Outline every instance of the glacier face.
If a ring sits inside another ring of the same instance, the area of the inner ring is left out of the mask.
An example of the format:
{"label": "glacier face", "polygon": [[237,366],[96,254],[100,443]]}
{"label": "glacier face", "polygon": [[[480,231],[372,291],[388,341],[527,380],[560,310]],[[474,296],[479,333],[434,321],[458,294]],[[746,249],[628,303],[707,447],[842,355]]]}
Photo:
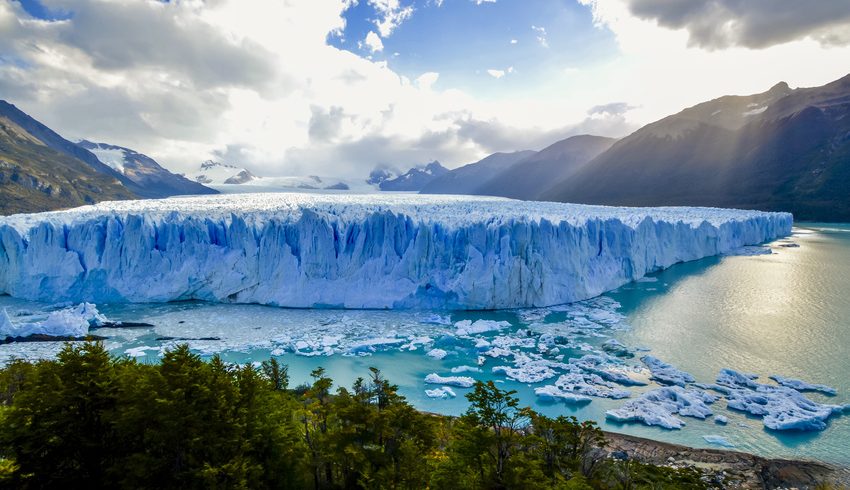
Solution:
{"label": "glacier face", "polygon": [[41,301],[160,302],[196,299],[219,302],[254,303],[293,307],[491,309],[555,305],[589,298],[676,263],[715,255],[791,234],[791,214],[704,208],[618,208],[463,196],[296,194],[241,194],[102,203],[64,211],[0,217],[0,291],[15,297]]}

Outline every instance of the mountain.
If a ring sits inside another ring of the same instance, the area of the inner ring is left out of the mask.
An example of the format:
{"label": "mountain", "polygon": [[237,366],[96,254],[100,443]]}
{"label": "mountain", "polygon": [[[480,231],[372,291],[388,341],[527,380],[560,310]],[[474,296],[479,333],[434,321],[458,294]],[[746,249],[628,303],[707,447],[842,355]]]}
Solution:
{"label": "mountain", "polygon": [[518,162],[478,188],[476,194],[500,196],[521,199],[537,199],[555,184],[568,178],[612,145],[617,139],[588,135],[578,135],[561,140]]}
{"label": "mountain", "polygon": [[[418,191],[433,180],[449,172],[449,170],[441,165],[438,161],[434,161],[423,166],[414,167],[404,174],[394,178],[378,179],[378,184],[381,191]],[[374,177],[375,171],[370,175],[370,179]]]}
{"label": "mountain", "polygon": [[[35,212],[79,206],[105,200],[132,199],[138,197],[120,182],[118,178],[110,173],[99,172],[88,163],[47,145],[42,137],[54,144],[62,144],[60,137],[10,104],[0,100],[0,214],[9,214],[25,212]],[[68,152],[73,153],[73,148],[65,147]],[[22,126],[18,121],[24,121],[27,126]]]}
{"label": "mountain", "polygon": [[649,206],[664,205],[696,205],[791,211],[800,220],[850,221],[850,79],[850,75],[822,87],[791,89],[783,82],[763,93],[747,96],[726,96],[700,104],[646,126],[618,142],[573,175],[543,194],[544,199],[597,204]]}
{"label": "mountain", "polygon": [[201,184],[210,184],[214,185],[229,184],[245,184],[253,181],[258,178],[248,170],[234,165],[208,160],[200,164],[200,170],[189,175],[189,178]]}
{"label": "mountain", "polygon": [[83,140],[78,145],[92,152],[100,161],[126,177],[144,189],[145,197],[165,197],[177,195],[200,194],[214,194],[218,192],[186,178],[172,173],[162,167],[153,159],[145,155],[124,147],[103,143],[99,143]]}
{"label": "mountain", "polygon": [[0,100],[0,116],[4,117],[18,126],[43,145],[67,156],[83,162],[96,171],[116,179],[136,195],[144,197],[149,197],[143,188],[128,178],[103,163],[90,151],[62,137],[52,130],[6,101]]}
{"label": "mountain", "polygon": [[421,189],[420,193],[427,194],[477,194],[477,190],[499,174],[518,162],[536,153],[530,150],[510,153],[494,153],[477,162],[466,165],[450,171],[432,180]]}
{"label": "mountain", "polygon": [[394,171],[389,169],[383,168],[376,168],[371,171],[367,180],[366,181],[367,184],[380,187],[378,186],[385,181],[395,179],[399,175]]}

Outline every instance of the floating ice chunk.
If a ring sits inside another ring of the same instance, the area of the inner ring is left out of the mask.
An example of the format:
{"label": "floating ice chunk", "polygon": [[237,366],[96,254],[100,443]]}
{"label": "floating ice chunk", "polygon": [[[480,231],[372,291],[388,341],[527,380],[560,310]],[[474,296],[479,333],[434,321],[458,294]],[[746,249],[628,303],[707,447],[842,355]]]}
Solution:
{"label": "floating ice chunk", "polygon": [[708,405],[716,401],[717,397],[706,392],[695,390],[687,390],[678,386],[671,386],[650,391],[633,400],[626,402],[621,408],[607,411],[605,417],[620,422],[641,422],[647,425],[654,425],[669,429],[681,429],[685,424],[677,415],[704,419],[713,414]]}
{"label": "floating ice chunk", "polygon": [[758,387],[759,383],[755,381],[759,376],[755,374],[738,372],[730,369],[721,369],[721,370],[716,380],[717,384],[731,388],[739,388],[744,387],[754,389]]}
{"label": "floating ice chunk", "polygon": [[728,448],[733,448],[736,446],[730,442],[722,436],[718,435],[702,435],[703,439],[710,444],[711,444]]}
{"label": "floating ice chunk", "polygon": [[432,390],[425,390],[426,395],[430,398],[440,398],[438,399],[454,398],[457,396],[455,392],[451,388],[447,386],[443,386]]}
{"label": "floating ice chunk", "polygon": [[545,362],[525,362],[514,367],[506,366],[496,366],[492,368],[492,373],[503,373],[509,378],[524,383],[538,383],[556,376],[556,372],[549,367]]}
{"label": "floating ice chunk", "polygon": [[635,282],[640,283],[653,283],[658,282],[658,278],[656,277],[642,277],[635,281]]}
{"label": "floating ice chunk", "polygon": [[456,331],[456,335],[473,335],[497,331],[510,326],[510,322],[504,321],[482,320],[477,320],[473,322],[470,320],[463,320],[455,323]]}
{"label": "floating ice chunk", "polygon": [[475,384],[475,380],[471,377],[453,376],[444,377],[435,373],[431,373],[425,377],[425,382],[429,384],[436,384],[456,386],[464,388],[470,388]]}
{"label": "floating ice chunk", "polygon": [[535,388],[535,393],[537,397],[549,402],[560,401],[576,404],[584,403],[588,403],[593,400],[588,396],[561,390],[557,387],[553,385],[547,385],[545,386]]}
{"label": "floating ice chunk", "polygon": [[422,323],[438,325],[452,325],[451,319],[449,315],[432,314],[422,319]]}
{"label": "floating ice chunk", "polygon": [[91,327],[96,327],[108,321],[105,316],[99,313],[95,305],[88,303],[82,303],[78,305],[51,312],[44,321],[29,322],[14,324],[5,309],[0,317],[0,339],[13,338],[24,338],[36,335],[42,335],[50,337],[68,337],[81,338],[87,336]]}
{"label": "floating ice chunk", "polygon": [[605,380],[617,383],[626,386],[642,386],[648,384],[643,381],[634,379],[630,377],[626,368],[615,358],[605,355],[598,355],[590,354],[577,359],[573,358],[569,359],[569,363],[578,368],[586,372],[596,374]]}
{"label": "floating ice chunk", "polygon": [[836,389],[822,384],[811,384],[801,380],[787,378],[777,375],[773,375],[769,377],[778,383],[778,384],[801,392],[808,391],[812,391],[821,392],[828,395],[836,395]]}
{"label": "floating ice chunk", "polygon": [[615,388],[613,384],[604,380],[599,375],[577,372],[572,372],[560,376],[553,386],[561,392],[596,397],[618,399],[630,397],[630,391]]}
{"label": "floating ice chunk", "polygon": [[435,359],[441,360],[441,359],[445,358],[448,354],[448,352],[442,349],[431,349],[426,355]]}
{"label": "floating ice chunk", "polygon": [[602,349],[607,353],[619,357],[629,358],[634,357],[633,351],[619,341],[615,339],[609,339],[602,344]]}
{"label": "floating ice chunk", "polygon": [[365,340],[351,344],[349,348],[349,353],[359,355],[368,355],[375,352],[380,349],[404,343],[404,339],[395,337],[378,337]]}
{"label": "floating ice chunk", "polygon": [[467,372],[481,373],[483,371],[479,367],[464,365],[451,368],[451,373],[456,374]]}
{"label": "floating ice chunk", "polygon": [[765,426],[774,430],[818,431],[826,428],[826,422],[831,416],[840,414],[847,408],[841,405],[821,404],[810,400],[797,390],[788,387],[756,383],[757,375],[739,373],[728,369],[723,369],[717,379],[717,383],[730,388],[726,394],[728,408],[746,412],[752,415],[762,417]]}
{"label": "floating ice chunk", "polygon": [[159,351],[161,348],[154,346],[138,346],[140,347],[129,348],[124,351],[125,355],[132,357],[142,357],[146,355],[146,351]]}
{"label": "floating ice chunk", "polygon": [[640,360],[650,369],[652,379],[662,384],[675,385],[684,387],[687,383],[691,383],[695,381],[693,376],[666,363],[651,355],[645,355]]}
{"label": "floating ice chunk", "polygon": [[722,415],[716,415],[714,418],[714,422],[719,425],[724,425],[728,424],[728,419],[726,416]]}

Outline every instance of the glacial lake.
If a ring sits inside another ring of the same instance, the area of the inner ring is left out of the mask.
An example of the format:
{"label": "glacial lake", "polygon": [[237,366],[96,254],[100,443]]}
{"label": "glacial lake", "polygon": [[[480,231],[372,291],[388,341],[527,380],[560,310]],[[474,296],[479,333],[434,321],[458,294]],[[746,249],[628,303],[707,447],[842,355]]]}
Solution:
{"label": "glacial lake", "polygon": [[[378,367],[419,409],[450,414],[465,411],[467,389],[452,386],[457,398],[437,399],[428,397],[424,391],[441,387],[423,382],[428,373],[496,380],[502,388],[516,390],[524,403],[548,415],[569,415],[598,421],[604,429],[698,447],[713,447],[702,436],[721,435],[739,450],[771,457],[802,457],[850,465],[850,414],[831,418],[826,429],[819,432],[777,432],[766,429],[760,419],[727,409],[723,398],[711,406],[715,414],[729,417],[726,426],[685,416],[686,427],[674,430],[605,421],[605,411],[622,406],[627,401],[596,398],[589,404],[542,403],[533,388],[553,383],[557,377],[533,384],[514,381],[493,367],[513,364],[482,352],[496,347],[538,353],[542,335],[569,337],[569,342],[550,354],[576,358],[599,350],[601,343],[613,337],[629,347],[647,349],[648,353],[693,375],[698,382],[713,383],[721,367],[759,374],[763,383],[774,374],[835,387],[838,396],[805,393],[810,400],[841,405],[850,402],[850,225],[800,223],[791,237],[768,245],[769,250],[750,249],[748,254],[710,258],[678,265],[593,300],[563,307],[487,312],[297,310],[251,305],[224,305],[193,302],[162,304],[97,305],[111,321],[151,322],[152,328],[101,329],[92,333],[109,337],[105,344],[115,354],[136,356],[141,362],[155,362],[163,349],[184,341],[205,357],[217,353],[229,362],[258,362],[273,355],[289,366],[292,384],[308,382],[310,371],[321,365],[340,384],[348,385],[359,376],[368,376],[368,367]],[[51,342],[0,345],[0,364],[13,357],[36,358],[51,357],[63,344]],[[36,316],[54,307],[1,296],[0,303],[15,318]],[[458,337],[456,324],[463,320],[508,322],[500,330]],[[654,384],[629,388],[633,397],[659,386]],[[447,353],[441,360],[425,354],[434,348]],[[641,350],[626,365],[641,367]],[[452,373],[451,369],[464,365],[480,370]]]}

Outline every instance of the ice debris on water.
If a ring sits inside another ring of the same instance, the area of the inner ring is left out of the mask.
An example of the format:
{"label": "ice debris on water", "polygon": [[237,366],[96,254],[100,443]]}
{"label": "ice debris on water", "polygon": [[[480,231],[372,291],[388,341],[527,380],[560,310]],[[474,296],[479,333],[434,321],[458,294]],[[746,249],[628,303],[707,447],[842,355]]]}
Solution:
{"label": "ice debris on water", "polygon": [[717,390],[725,395],[728,409],[742,411],[761,418],[766,428],[777,430],[819,431],[825,429],[828,419],[845,411],[848,406],[816,403],[795,389],[786,386],[757,383],[757,375],[742,373],[729,369],[722,369],[717,378]]}
{"label": "ice debris on water", "polygon": [[468,320],[463,320],[455,323],[456,330],[456,334],[460,336],[465,336],[497,331],[506,327],[510,327],[510,323],[506,321],[478,320],[474,321]]}
{"label": "ice debris on water", "polygon": [[716,396],[700,390],[687,389],[677,386],[669,386],[650,391],[635,399],[627,401],[621,408],[607,411],[605,416],[611,420],[619,422],[631,422],[638,421],[648,425],[653,425],[668,429],[681,429],[686,423],[674,415],[704,419],[713,414],[709,406],[717,400]]}
{"label": "ice debris on water", "polygon": [[426,355],[435,359],[440,360],[444,358],[448,355],[448,352],[442,349],[433,349],[429,351],[428,351]]}
{"label": "ice debris on water", "polygon": [[809,391],[820,392],[832,396],[836,395],[837,391],[836,389],[826,385],[820,384],[812,384],[801,380],[789,378],[777,375],[773,375],[769,377],[780,385],[802,392]]}
{"label": "ice debris on water", "polygon": [[666,363],[655,357],[650,355],[641,357],[641,361],[648,367],[651,373],[651,379],[666,385],[675,385],[683,387],[687,384],[695,382],[695,378],[690,374],[680,370],[667,363]]}
{"label": "ice debris on water", "polygon": [[89,329],[103,324],[108,321],[97,309],[94,304],[84,302],[72,307],[65,308],[51,312],[44,319],[17,323],[13,322],[5,308],[0,312],[0,340],[8,338],[26,338],[38,335],[49,337],[63,337],[84,338],[89,334]]}
{"label": "ice debris on water", "polygon": [[431,373],[425,377],[425,383],[455,386],[463,388],[470,388],[475,384],[475,380],[471,377],[457,376],[450,376],[444,377],[435,373]]}

